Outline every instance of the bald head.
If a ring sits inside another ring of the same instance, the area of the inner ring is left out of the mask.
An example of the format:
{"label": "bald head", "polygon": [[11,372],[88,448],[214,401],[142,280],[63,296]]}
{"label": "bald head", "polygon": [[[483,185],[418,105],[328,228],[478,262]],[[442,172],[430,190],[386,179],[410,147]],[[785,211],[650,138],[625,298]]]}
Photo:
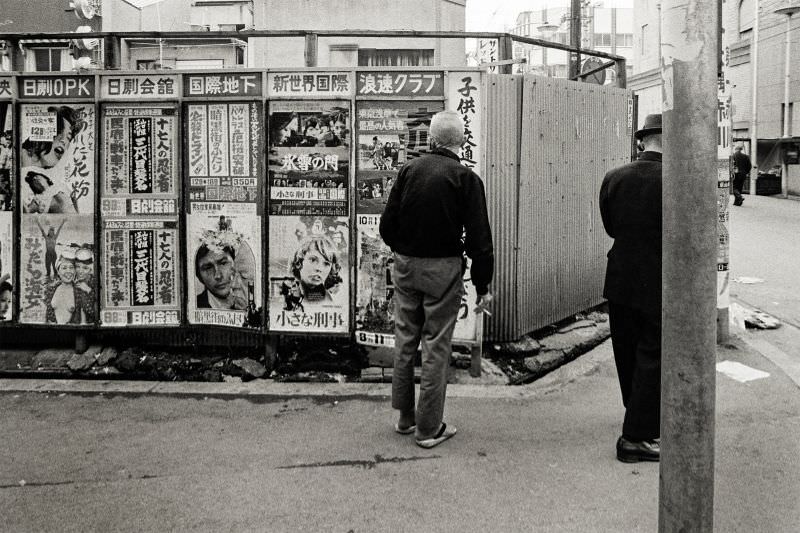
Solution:
{"label": "bald head", "polygon": [[436,114],[432,117],[429,134],[432,140],[440,147],[446,148],[452,151],[457,152],[461,147],[464,141],[464,124],[459,114],[453,111],[444,111]]}

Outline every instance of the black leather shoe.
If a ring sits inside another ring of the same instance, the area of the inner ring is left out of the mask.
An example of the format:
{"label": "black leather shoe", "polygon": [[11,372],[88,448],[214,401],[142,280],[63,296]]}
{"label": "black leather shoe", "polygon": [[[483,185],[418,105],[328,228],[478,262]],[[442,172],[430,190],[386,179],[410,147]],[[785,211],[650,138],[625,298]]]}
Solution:
{"label": "black leather shoe", "polygon": [[656,439],[637,442],[631,441],[621,436],[618,440],[616,445],[617,459],[622,462],[629,463],[644,461],[658,462],[660,458],[660,439]]}

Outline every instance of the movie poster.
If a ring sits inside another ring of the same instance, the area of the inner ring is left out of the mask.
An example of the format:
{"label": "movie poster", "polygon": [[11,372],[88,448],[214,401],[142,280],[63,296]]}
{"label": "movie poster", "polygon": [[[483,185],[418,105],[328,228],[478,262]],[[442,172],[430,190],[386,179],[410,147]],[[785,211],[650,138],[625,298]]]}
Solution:
{"label": "movie poster", "polygon": [[14,267],[12,262],[13,254],[13,212],[14,162],[12,109],[12,103],[0,102],[0,322],[12,320],[13,306],[12,298],[15,281],[13,277]]}
{"label": "movie poster", "polygon": [[237,327],[261,327],[263,323],[261,280],[261,218],[254,215],[214,215],[192,214],[187,216],[187,278],[188,282],[187,313],[191,323]]}
{"label": "movie poster", "polygon": [[33,324],[54,324],[70,326],[95,324],[97,309],[94,230],[95,178],[95,116],[93,103],[71,103],[67,104],[24,104],[20,106],[19,150],[20,164],[20,203],[22,208],[20,244],[20,322]]}
{"label": "movie poster", "polygon": [[104,265],[101,293],[101,324],[105,326],[163,326],[180,324],[180,296],[177,264],[179,255],[178,242],[178,225],[176,220],[124,219],[120,220],[104,220],[102,257]]}
{"label": "movie poster", "polygon": [[14,158],[13,125],[12,119],[13,113],[13,107],[11,103],[7,102],[0,102],[0,212],[13,210],[14,174]]}
{"label": "movie poster", "polygon": [[311,332],[334,333],[347,333],[349,326],[349,218],[342,216],[274,216],[270,218],[269,235],[270,248],[269,267],[269,327],[270,331],[300,333]]}
{"label": "movie poster", "polygon": [[20,322],[34,324],[83,325],[93,324],[96,320],[96,271],[94,263],[94,220],[92,215],[40,214],[22,215],[21,232],[20,275],[21,281],[20,300]]}
{"label": "movie poster", "polygon": [[178,191],[177,110],[173,104],[108,104],[102,107],[103,130],[101,168],[102,261],[104,277],[101,292],[101,326],[163,326],[180,324],[179,252],[178,245]]}
{"label": "movie poster", "polygon": [[9,211],[0,211],[0,322],[8,321],[12,320],[13,307],[12,303],[13,287],[14,283],[13,274],[14,271],[12,262],[13,252],[13,213]]}
{"label": "movie poster", "polygon": [[[379,229],[380,219],[400,169],[409,161],[430,150],[428,134],[431,117],[444,108],[441,102],[410,102],[384,101],[362,103],[357,110],[358,159],[356,180],[357,184],[357,244],[357,271],[355,325],[357,342],[364,345],[394,347],[394,286],[392,280],[393,253],[380,237]],[[476,292],[466,271],[464,281],[465,290],[454,333],[454,340],[475,340],[476,318],[472,310],[476,298]]]}
{"label": "movie poster", "polygon": [[350,140],[350,117],[348,102],[324,102],[288,101],[271,103],[269,121],[269,215],[312,215],[349,216],[348,191]]}
{"label": "movie poster", "polygon": [[103,216],[111,217],[142,216],[177,216],[178,192],[177,162],[179,155],[177,149],[178,125],[175,106],[151,104],[144,106],[115,104],[103,106],[103,131],[101,168],[102,188],[101,210]]}
{"label": "movie poster", "polygon": [[261,172],[262,122],[262,105],[258,102],[222,102],[218,103],[185,103],[186,130],[187,218],[186,268],[188,281],[187,318],[191,324],[259,328],[263,326],[262,242],[263,180]]}
{"label": "movie poster", "polygon": [[[394,347],[394,287],[392,279],[393,256],[391,251],[381,238],[379,233],[380,215],[357,215],[357,271],[358,279],[356,297],[356,339],[358,343],[373,346]],[[477,296],[476,290],[471,280],[468,268],[464,278],[464,292],[459,310],[453,338],[457,340],[471,341],[475,339],[476,315],[472,312]]]}
{"label": "movie poster", "polygon": [[21,105],[20,138],[20,200],[24,213],[83,215],[94,214],[95,171],[94,166],[95,134],[94,105],[90,103],[72,103],[67,105],[47,104],[25,104]]}
{"label": "movie poster", "polygon": [[186,104],[187,140],[188,205],[189,212],[194,213],[195,202],[220,204],[220,209],[226,210],[232,204],[243,204],[232,209],[246,210],[254,214],[261,212],[262,203],[261,184],[259,169],[261,138],[261,104],[256,102],[246,103],[223,103],[213,104]]}
{"label": "movie poster", "polygon": [[363,102],[357,108],[357,173],[356,186],[357,212],[365,214],[382,214],[390,191],[399,171],[406,162],[428,151],[428,130],[431,117],[437,112],[443,110],[442,102],[417,102],[386,101],[382,102]]}

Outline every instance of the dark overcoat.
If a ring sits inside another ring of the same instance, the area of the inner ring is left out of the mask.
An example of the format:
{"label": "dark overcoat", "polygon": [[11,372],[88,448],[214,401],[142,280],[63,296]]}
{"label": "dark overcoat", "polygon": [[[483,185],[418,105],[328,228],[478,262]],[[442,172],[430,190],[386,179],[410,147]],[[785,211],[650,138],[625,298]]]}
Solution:
{"label": "dark overcoat", "polygon": [[602,219],[607,234],[615,240],[607,255],[608,259],[603,296],[611,302],[637,309],[660,317],[661,304],[662,232],[662,170],[661,153],[646,151],[635,161],[609,171],[604,178],[601,186],[599,202]]}

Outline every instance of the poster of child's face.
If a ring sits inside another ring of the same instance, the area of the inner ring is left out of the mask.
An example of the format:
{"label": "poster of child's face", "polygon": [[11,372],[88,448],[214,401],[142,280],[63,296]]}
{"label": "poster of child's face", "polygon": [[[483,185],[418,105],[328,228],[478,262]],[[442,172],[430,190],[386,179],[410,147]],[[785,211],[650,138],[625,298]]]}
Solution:
{"label": "poster of child's face", "polygon": [[270,220],[269,278],[270,282],[270,329],[274,331],[311,331],[346,332],[348,328],[349,312],[349,260],[348,255],[349,225],[347,217],[320,216],[272,216]]}
{"label": "poster of child's face", "polygon": [[95,140],[94,107],[87,104],[55,105],[25,104],[21,108],[20,147],[21,200],[24,213],[92,214],[94,208],[94,146]]}
{"label": "poster of child's face", "polygon": [[190,322],[202,324],[261,327],[261,269],[255,253],[260,249],[260,217],[252,215],[188,215],[187,220],[187,238],[190,244],[187,251],[190,285],[194,290],[188,301],[188,314]]}

